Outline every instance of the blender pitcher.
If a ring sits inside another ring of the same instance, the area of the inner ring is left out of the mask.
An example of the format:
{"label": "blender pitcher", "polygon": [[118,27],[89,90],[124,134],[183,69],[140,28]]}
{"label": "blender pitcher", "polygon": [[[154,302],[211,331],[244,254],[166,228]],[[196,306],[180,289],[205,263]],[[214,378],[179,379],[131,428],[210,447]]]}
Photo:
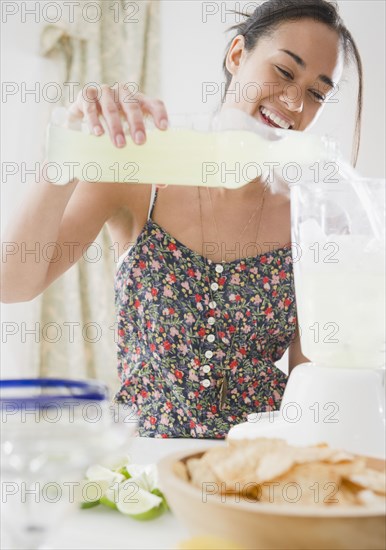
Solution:
{"label": "blender pitcher", "polygon": [[354,179],[337,179],[332,182],[322,182],[304,181],[291,186],[291,204],[292,238],[295,249],[294,260],[295,287],[301,343],[303,354],[318,365],[323,367],[360,368],[376,369],[384,367],[385,335],[385,180],[360,178]]}
{"label": "blender pitcher", "polygon": [[[289,378],[280,408],[280,414],[284,423],[291,426],[293,442],[303,443],[311,438],[316,442],[326,442],[355,453],[385,458],[385,203],[385,180],[345,176],[333,181],[323,182],[303,181],[291,187],[291,215],[293,248],[293,262],[298,321],[302,352],[311,362],[296,367]],[[294,406],[299,420],[295,425],[288,413]]]}

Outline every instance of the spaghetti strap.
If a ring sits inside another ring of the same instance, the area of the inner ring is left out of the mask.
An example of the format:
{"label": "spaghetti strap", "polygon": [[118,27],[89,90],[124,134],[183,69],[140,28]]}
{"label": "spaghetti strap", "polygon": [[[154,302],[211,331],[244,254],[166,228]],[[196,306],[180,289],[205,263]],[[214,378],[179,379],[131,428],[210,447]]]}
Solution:
{"label": "spaghetti strap", "polygon": [[151,195],[149,208],[148,215],[148,220],[151,219],[157,196],[158,189],[154,186],[156,185],[152,185]]}

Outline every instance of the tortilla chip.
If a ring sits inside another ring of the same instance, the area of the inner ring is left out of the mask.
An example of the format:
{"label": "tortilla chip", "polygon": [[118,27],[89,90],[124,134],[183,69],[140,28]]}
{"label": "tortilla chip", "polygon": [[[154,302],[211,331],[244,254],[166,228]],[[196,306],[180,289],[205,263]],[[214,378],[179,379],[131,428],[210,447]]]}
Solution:
{"label": "tortilla chip", "polygon": [[[359,471],[356,462],[354,468],[354,456],[348,453],[319,446],[311,447],[289,447],[284,454],[281,452],[269,453],[262,457],[257,468],[255,480],[259,483],[263,483],[284,474],[297,464],[304,464],[314,462],[341,463],[344,462],[345,466],[344,471],[354,472]],[[349,464],[353,465],[350,470]]]}
{"label": "tortilla chip", "polygon": [[386,477],[384,472],[381,472],[367,468],[364,468],[362,472],[354,473],[347,476],[350,481],[360,487],[364,489],[368,489],[378,494],[382,495],[386,495]]}
{"label": "tortilla chip", "polygon": [[361,490],[358,494],[357,496],[358,500],[361,505],[370,506],[378,506],[382,503],[385,507],[385,500],[383,496],[375,493],[373,491],[369,490]]}
{"label": "tortilla chip", "polygon": [[181,479],[185,481],[190,481],[189,475],[186,467],[184,463],[180,461],[177,461],[173,466],[174,473]]}
{"label": "tortilla chip", "polygon": [[276,504],[296,504],[323,506],[333,504],[339,504],[339,494],[341,482],[340,475],[336,473],[331,465],[323,463],[314,462],[314,463],[295,465],[289,472],[270,481],[261,484],[261,502],[273,502]]}
{"label": "tortilla chip", "polygon": [[284,454],[280,453],[269,453],[261,458],[255,474],[255,478],[258,483],[263,483],[274,479],[287,473],[295,466],[296,462],[294,453],[288,453]]}
{"label": "tortilla chip", "polygon": [[201,489],[204,483],[212,483],[210,482],[218,483],[219,480],[211,469],[206,462],[201,459],[191,458],[186,463],[186,468],[188,472],[192,484]]}
{"label": "tortilla chip", "polygon": [[228,454],[221,460],[210,451],[204,455],[205,459],[216,474],[216,476],[227,484],[232,484],[236,482],[243,483],[247,481],[253,482],[256,481],[256,471],[262,457],[267,453],[271,451],[281,450],[282,453],[288,446],[285,440],[264,438],[260,438],[255,440],[236,440],[230,445]]}
{"label": "tortilla chip", "polygon": [[304,447],[289,446],[283,439],[259,438],[252,440],[248,439],[227,441],[226,446],[212,448],[199,458],[193,458],[187,461],[184,475],[188,473],[192,483],[202,489],[205,483],[215,483],[219,494],[232,494],[249,501],[268,502],[281,505],[296,504],[311,506],[367,506],[385,502],[386,486],[385,473],[376,471],[366,467],[366,459],[339,449],[332,449],[325,443]]}

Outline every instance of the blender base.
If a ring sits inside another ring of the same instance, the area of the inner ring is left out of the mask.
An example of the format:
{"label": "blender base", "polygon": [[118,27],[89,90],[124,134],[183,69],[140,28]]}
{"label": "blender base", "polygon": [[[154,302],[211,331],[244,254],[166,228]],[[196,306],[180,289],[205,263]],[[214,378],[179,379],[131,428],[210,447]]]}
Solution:
{"label": "blender base", "polygon": [[313,363],[305,363],[295,367],[288,379],[287,385],[282,400],[280,410],[264,413],[254,413],[249,416],[247,422],[234,427],[229,431],[228,438],[233,439],[264,437],[285,439],[291,445],[310,445],[322,443],[354,453],[384,459],[386,458],[385,411],[385,369],[368,369],[321,367]]}

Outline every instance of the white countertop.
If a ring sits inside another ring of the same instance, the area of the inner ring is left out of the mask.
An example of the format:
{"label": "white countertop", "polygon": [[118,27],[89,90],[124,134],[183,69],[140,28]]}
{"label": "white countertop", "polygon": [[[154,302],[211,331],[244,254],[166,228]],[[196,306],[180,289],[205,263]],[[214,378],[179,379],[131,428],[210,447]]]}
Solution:
{"label": "white countertop", "polygon": [[[56,550],[83,550],[88,549],[96,550],[109,549],[113,550],[128,549],[152,549],[156,550],[177,548],[178,542],[191,536],[182,524],[178,522],[170,512],[150,521],[136,521],[104,506],[99,506],[91,509],[78,510],[64,521],[60,527],[49,538],[44,547]],[[181,450],[199,449],[211,446],[224,444],[224,441],[185,439],[165,439],[143,438],[134,438],[128,452],[132,458],[133,462],[144,464],[157,462],[162,457],[170,453]]]}

